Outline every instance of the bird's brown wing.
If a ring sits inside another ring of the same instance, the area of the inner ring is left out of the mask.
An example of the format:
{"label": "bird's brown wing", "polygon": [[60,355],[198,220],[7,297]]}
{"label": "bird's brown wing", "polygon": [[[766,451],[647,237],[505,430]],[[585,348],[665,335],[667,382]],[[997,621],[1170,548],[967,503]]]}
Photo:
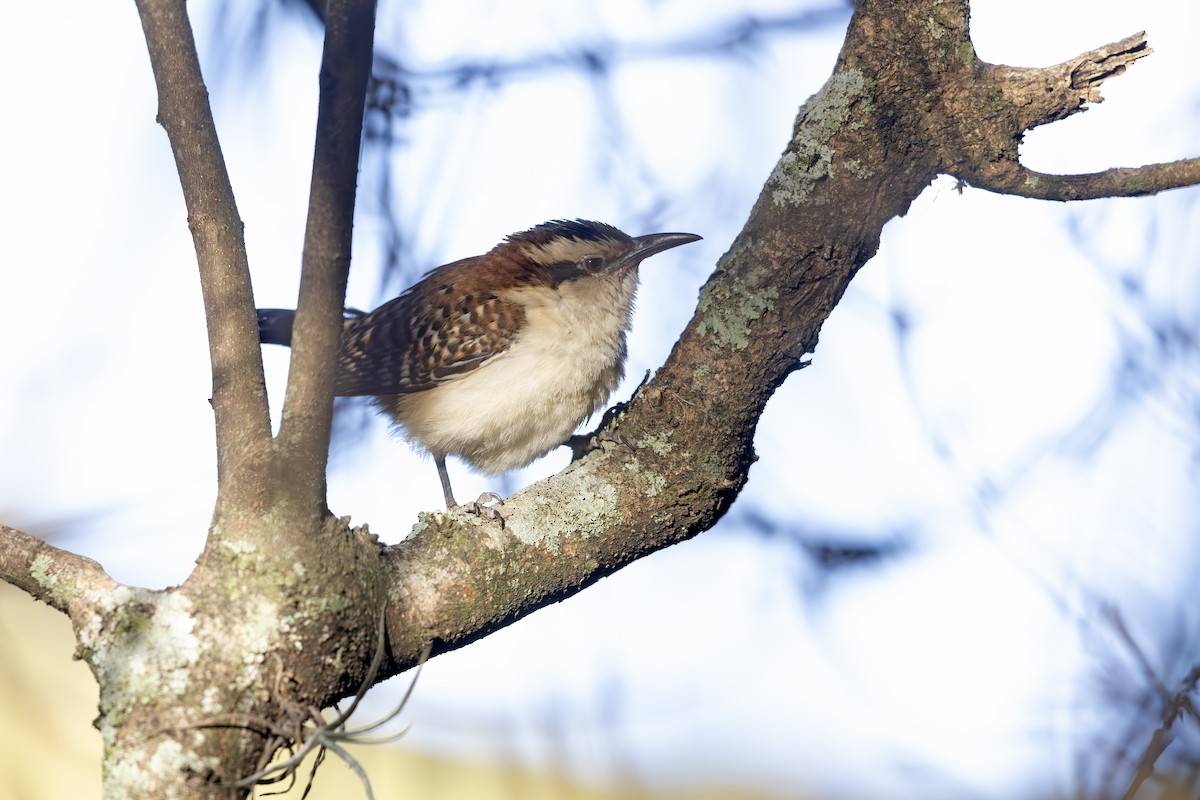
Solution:
{"label": "bird's brown wing", "polygon": [[334,393],[343,396],[404,394],[424,390],[479,367],[509,347],[524,316],[520,306],[502,300],[488,291],[463,291],[463,284],[454,279],[458,270],[441,267],[396,298],[365,315],[347,320]]}

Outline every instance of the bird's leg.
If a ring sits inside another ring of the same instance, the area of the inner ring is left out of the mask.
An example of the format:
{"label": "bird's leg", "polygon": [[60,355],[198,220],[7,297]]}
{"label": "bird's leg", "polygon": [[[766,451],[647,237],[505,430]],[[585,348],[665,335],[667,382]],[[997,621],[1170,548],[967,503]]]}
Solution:
{"label": "bird's leg", "polygon": [[458,507],[458,503],[454,499],[452,492],[445,460],[445,455],[441,454],[434,454],[434,459],[443,491],[447,509],[452,509]]}
{"label": "bird's leg", "polygon": [[444,455],[434,453],[434,458],[443,490],[446,503],[448,510],[459,509],[483,518],[498,521],[503,528],[504,521],[498,510],[486,504],[493,502],[499,504],[503,504],[503,499],[497,494],[493,492],[483,492],[476,501],[461,505],[456,502],[453,496]]}

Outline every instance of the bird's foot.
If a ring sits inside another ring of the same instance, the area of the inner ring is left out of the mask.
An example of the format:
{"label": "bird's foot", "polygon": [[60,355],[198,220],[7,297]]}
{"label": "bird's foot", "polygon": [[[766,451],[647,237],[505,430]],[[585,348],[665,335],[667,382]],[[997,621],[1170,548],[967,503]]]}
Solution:
{"label": "bird's foot", "polygon": [[498,494],[489,491],[481,494],[477,500],[459,505],[456,507],[467,513],[489,520],[498,522],[500,527],[504,528],[504,520],[498,509],[492,504],[503,505],[503,500]]}
{"label": "bird's foot", "polygon": [[593,451],[601,449],[605,443],[611,443],[629,446],[629,442],[619,433],[610,429],[602,428],[591,434],[583,434],[573,435],[563,444],[572,450],[572,462],[578,461]]}
{"label": "bird's foot", "polygon": [[[600,449],[605,443],[612,443],[624,445],[630,444],[617,432],[617,422],[632,401],[627,402],[618,402],[606,410],[595,430],[587,434],[576,434],[569,437],[562,445],[569,447],[572,453],[572,462],[578,461],[594,450]],[[634,394],[641,390],[648,380],[650,373],[648,369],[646,373]]]}

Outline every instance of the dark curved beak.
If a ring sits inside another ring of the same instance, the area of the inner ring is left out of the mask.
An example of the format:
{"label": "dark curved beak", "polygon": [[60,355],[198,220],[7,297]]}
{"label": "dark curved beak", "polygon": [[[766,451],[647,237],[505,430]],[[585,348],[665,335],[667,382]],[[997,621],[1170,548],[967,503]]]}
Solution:
{"label": "dark curved beak", "polygon": [[634,237],[634,246],[621,260],[622,266],[627,268],[636,266],[645,259],[666,250],[703,239],[699,235],[688,233],[657,233]]}

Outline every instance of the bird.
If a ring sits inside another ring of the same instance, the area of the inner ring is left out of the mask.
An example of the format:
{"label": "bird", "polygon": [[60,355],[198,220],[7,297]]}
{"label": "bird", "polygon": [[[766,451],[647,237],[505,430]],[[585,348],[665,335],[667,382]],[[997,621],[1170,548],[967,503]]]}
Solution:
{"label": "bird", "polygon": [[[691,233],[656,233],[633,237],[603,222],[559,219],[511,234],[486,253],[436,267],[398,296],[369,312],[346,310],[334,388],[335,396],[368,396],[411,443],[433,455],[447,508],[481,511],[479,502],[461,506],[454,499],[445,461],[452,454],[484,474],[497,475],[524,466],[567,442],[576,428],[606,402],[623,377],[640,263],[650,256],[703,238]],[[260,339],[265,344],[291,345],[294,310],[257,309]]]}

